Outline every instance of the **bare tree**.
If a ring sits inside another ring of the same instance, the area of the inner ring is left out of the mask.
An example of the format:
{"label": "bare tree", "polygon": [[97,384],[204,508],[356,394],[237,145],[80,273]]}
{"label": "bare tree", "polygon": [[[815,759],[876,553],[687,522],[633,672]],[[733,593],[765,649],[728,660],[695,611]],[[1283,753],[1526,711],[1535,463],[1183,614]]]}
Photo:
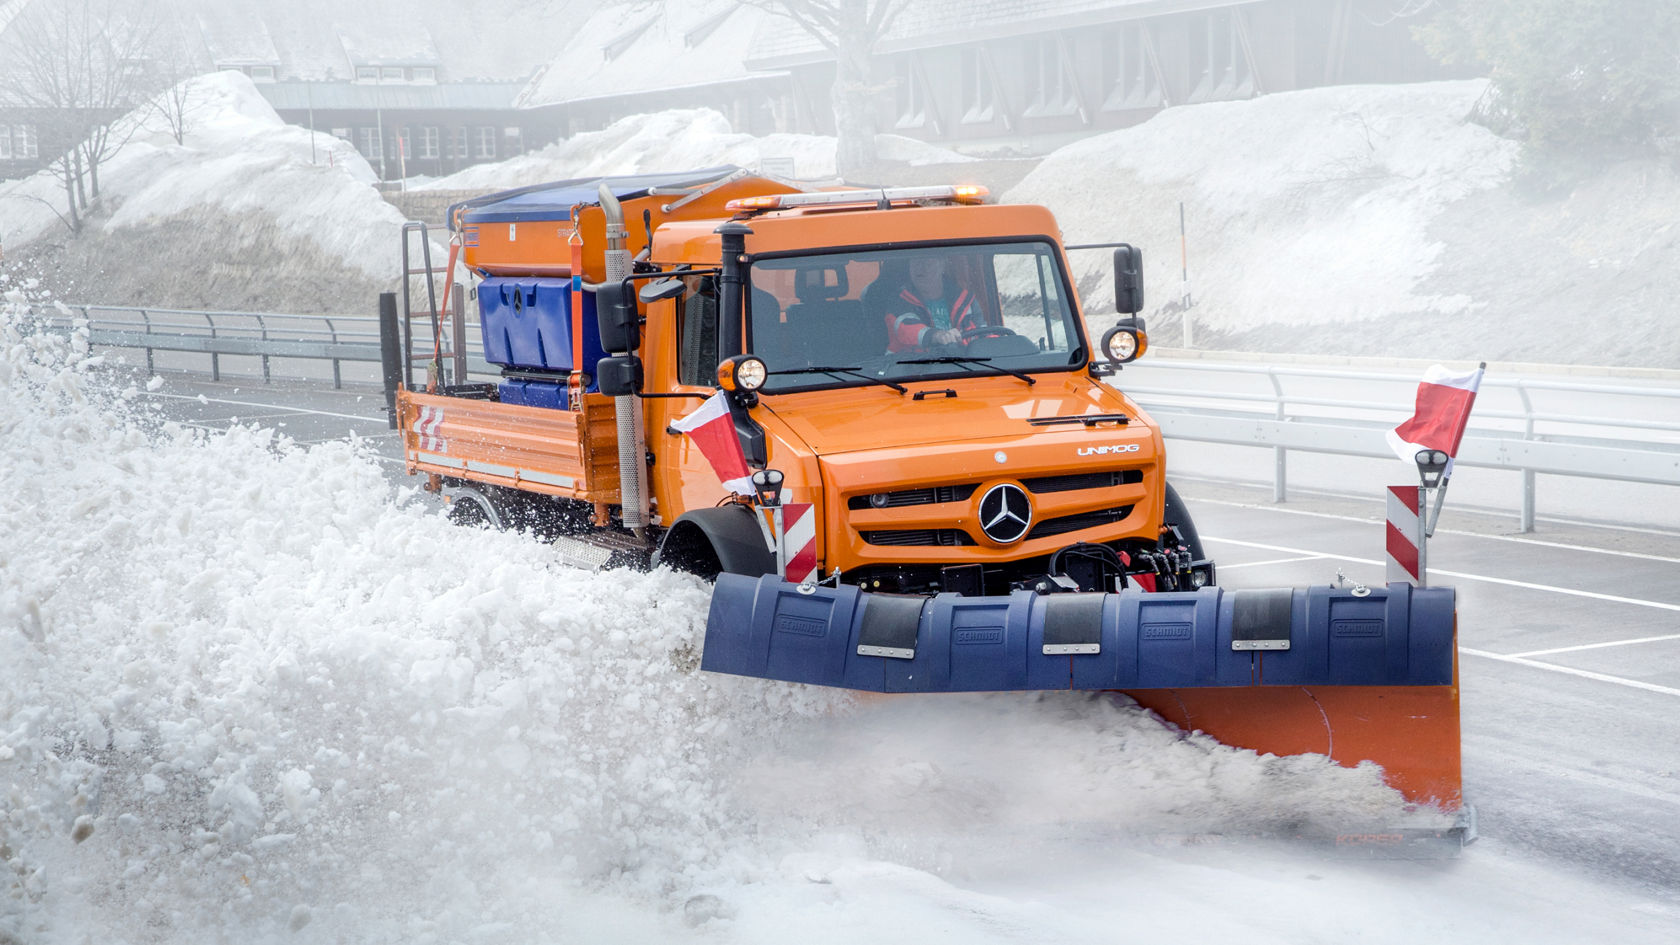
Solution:
{"label": "bare tree", "polygon": [[199,93],[190,80],[201,73],[184,40],[179,24],[171,24],[161,30],[154,46],[154,67],[152,75],[155,86],[161,89],[150,101],[150,108],[163,122],[177,144],[184,144],[186,135],[192,130],[194,114],[202,104]]}
{"label": "bare tree", "polygon": [[752,6],[790,18],[836,56],[837,72],[832,94],[837,136],[837,166],[842,177],[870,173],[878,161],[875,144],[876,127],[871,70],[874,47],[911,0],[739,0],[743,5]]}
{"label": "bare tree", "polygon": [[150,47],[155,38],[154,0],[31,0],[0,38],[0,80],[10,85],[15,101],[41,115],[39,138],[43,147],[59,154],[48,165],[64,182],[69,211],[65,220],[72,231],[79,231],[83,213],[99,196],[99,168],[125,144],[135,127],[119,119],[152,90]]}

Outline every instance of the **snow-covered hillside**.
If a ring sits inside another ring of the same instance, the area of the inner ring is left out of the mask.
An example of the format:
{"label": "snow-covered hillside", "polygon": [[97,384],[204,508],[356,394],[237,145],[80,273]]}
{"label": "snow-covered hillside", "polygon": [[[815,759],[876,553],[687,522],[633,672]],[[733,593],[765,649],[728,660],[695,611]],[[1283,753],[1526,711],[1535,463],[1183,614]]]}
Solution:
{"label": "snow-covered hillside", "polygon": [[[425,183],[420,189],[461,190],[498,190],[579,177],[673,171],[729,164],[755,169],[791,162],[792,176],[803,179],[832,178],[836,172],[834,137],[796,134],[774,134],[762,137],[733,131],[724,115],[712,109],[688,109],[627,117],[598,132],[585,132],[547,147],[502,162],[473,166],[457,173]],[[882,159],[912,165],[966,163],[971,158],[903,136],[877,135],[877,147]]]}
{"label": "snow-covered hillside", "polygon": [[[1487,84],[1476,80],[1413,85],[1333,87],[1164,110],[1139,126],[1090,138],[1051,153],[1003,199],[1051,206],[1072,242],[1129,240],[1144,248],[1149,307],[1160,340],[1179,341],[1182,304],[1180,205],[1188,244],[1189,294],[1197,344],[1260,351],[1680,367],[1680,332],[1668,300],[1680,291],[1680,272],[1667,262],[1680,244],[1680,174],[1658,161],[1607,166],[1556,191],[1532,194],[1515,170],[1519,146],[1466,119]],[[1090,312],[1110,312],[1111,270],[1106,255],[1091,252],[1075,259]],[[1556,327],[1585,317],[1592,323],[1560,345]]]}
{"label": "snow-covered hillside", "polygon": [[[186,142],[177,145],[159,114],[143,106],[118,124],[137,128],[132,140],[100,168],[101,204],[81,238],[70,241],[59,217],[64,205],[63,184],[49,171],[0,186],[0,241],[12,257],[45,242],[53,251],[36,247],[38,267],[62,266],[66,258],[82,263],[86,271],[56,274],[55,285],[76,279],[132,285],[155,296],[132,299],[135,304],[155,303],[174,281],[209,282],[226,273],[227,309],[246,287],[235,283],[247,278],[258,301],[264,291],[289,280],[307,286],[313,279],[320,294],[331,296],[346,283],[384,286],[392,281],[401,214],[376,193],[372,168],[347,142],[283,123],[246,77],[232,71],[190,80]],[[366,310],[373,289],[367,289],[353,310]],[[344,311],[343,303],[327,298],[326,310]]]}
{"label": "snow-covered hillside", "polygon": [[548,548],[517,535],[459,530],[386,477],[354,442],[305,447],[249,425],[215,436],[161,422],[120,372],[87,355],[85,340],[36,335],[13,298],[0,315],[0,679],[0,941],[37,943],[290,942],[1043,942],[1206,938],[1247,942],[1590,941],[1669,942],[1673,909],[1479,845],[1456,864],[1365,863],[1261,844],[1181,845],[1180,838],[1384,821],[1404,814],[1370,769],[1340,769],[1318,759],[1259,757],[1169,730],[1142,712],[1102,697],[1009,695],[863,700],[803,687],[698,673],[695,659],[707,588],[670,572],[593,575],[562,567]]}

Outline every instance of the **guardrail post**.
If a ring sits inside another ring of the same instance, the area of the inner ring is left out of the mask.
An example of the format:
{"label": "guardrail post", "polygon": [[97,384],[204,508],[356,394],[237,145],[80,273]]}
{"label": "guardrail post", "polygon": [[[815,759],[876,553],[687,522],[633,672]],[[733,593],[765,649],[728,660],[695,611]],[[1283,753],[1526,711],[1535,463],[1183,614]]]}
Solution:
{"label": "guardrail post", "polygon": [[[264,352],[260,357],[264,384],[271,383],[270,356]],[[269,340],[265,322],[261,315],[256,314],[261,340],[266,344]]]}
{"label": "guardrail post", "polygon": [[[1274,479],[1273,500],[1276,504],[1285,502],[1287,495],[1287,449],[1277,445],[1274,449]],[[1276,399],[1274,415],[1277,420],[1287,420],[1282,387],[1274,368],[1268,366],[1267,375],[1271,382]]]}
{"label": "guardrail post", "polygon": [[[334,389],[342,389],[341,366],[341,360],[335,357],[332,362]],[[331,339],[332,344],[336,347],[339,341],[335,327],[330,318],[323,317],[323,321],[326,323]]]}
{"label": "guardrail post", "polygon": [[[148,377],[155,374],[153,349],[149,346],[145,349],[146,357],[146,364]],[[152,332],[149,314],[146,309],[140,309],[139,311],[145,325],[146,333],[149,339]]]}
{"label": "guardrail post", "polygon": [[[1531,468],[1524,468],[1521,473],[1522,479],[1522,489],[1519,524],[1521,533],[1530,533],[1534,531],[1535,511],[1535,471]],[[1525,441],[1532,441],[1534,437],[1534,416],[1530,397],[1525,385],[1518,383],[1518,391],[1525,412],[1524,435]]]}
{"label": "guardrail post", "polygon": [[[211,351],[211,367],[212,379],[215,383],[220,381],[219,358],[221,354],[217,351]],[[210,331],[210,336],[213,340],[218,337],[216,328],[212,313],[203,313]]]}
{"label": "guardrail post", "polygon": [[379,295],[378,321],[379,325],[382,369],[389,429],[397,429],[395,401],[396,392],[404,377],[403,348],[398,316],[397,297],[394,292],[384,292]]}

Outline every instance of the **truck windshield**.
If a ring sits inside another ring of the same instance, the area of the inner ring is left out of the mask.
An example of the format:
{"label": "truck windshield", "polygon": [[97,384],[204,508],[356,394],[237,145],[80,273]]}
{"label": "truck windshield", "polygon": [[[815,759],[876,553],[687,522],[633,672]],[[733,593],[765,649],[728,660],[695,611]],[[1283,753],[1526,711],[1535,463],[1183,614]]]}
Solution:
{"label": "truck windshield", "polygon": [[[771,375],[763,390],[770,393],[826,387],[852,386],[976,374],[1027,373],[1084,367],[1087,357],[1053,246],[1043,241],[939,246],[760,259],[751,264],[748,339],[750,350],[765,361]],[[811,368],[845,368],[862,375],[816,371]]]}

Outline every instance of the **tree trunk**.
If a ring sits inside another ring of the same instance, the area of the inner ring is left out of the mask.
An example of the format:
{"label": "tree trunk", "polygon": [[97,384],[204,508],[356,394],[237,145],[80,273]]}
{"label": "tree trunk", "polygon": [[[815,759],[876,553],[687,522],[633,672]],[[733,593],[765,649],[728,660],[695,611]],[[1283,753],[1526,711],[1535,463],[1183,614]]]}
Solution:
{"label": "tree trunk", "polygon": [[878,160],[875,142],[876,127],[874,106],[871,100],[871,37],[868,30],[868,0],[840,0],[837,36],[836,78],[832,93],[837,135],[837,168],[841,177],[850,180],[868,179],[875,171]]}
{"label": "tree trunk", "polygon": [[67,202],[69,213],[67,223],[73,235],[81,231],[81,220],[77,205],[77,183],[70,158],[67,154],[62,160],[63,179],[66,190]]}
{"label": "tree trunk", "polygon": [[69,162],[72,168],[76,202],[78,207],[85,210],[89,204],[84,184],[84,177],[82,155],[79,147],[72,147]]}

